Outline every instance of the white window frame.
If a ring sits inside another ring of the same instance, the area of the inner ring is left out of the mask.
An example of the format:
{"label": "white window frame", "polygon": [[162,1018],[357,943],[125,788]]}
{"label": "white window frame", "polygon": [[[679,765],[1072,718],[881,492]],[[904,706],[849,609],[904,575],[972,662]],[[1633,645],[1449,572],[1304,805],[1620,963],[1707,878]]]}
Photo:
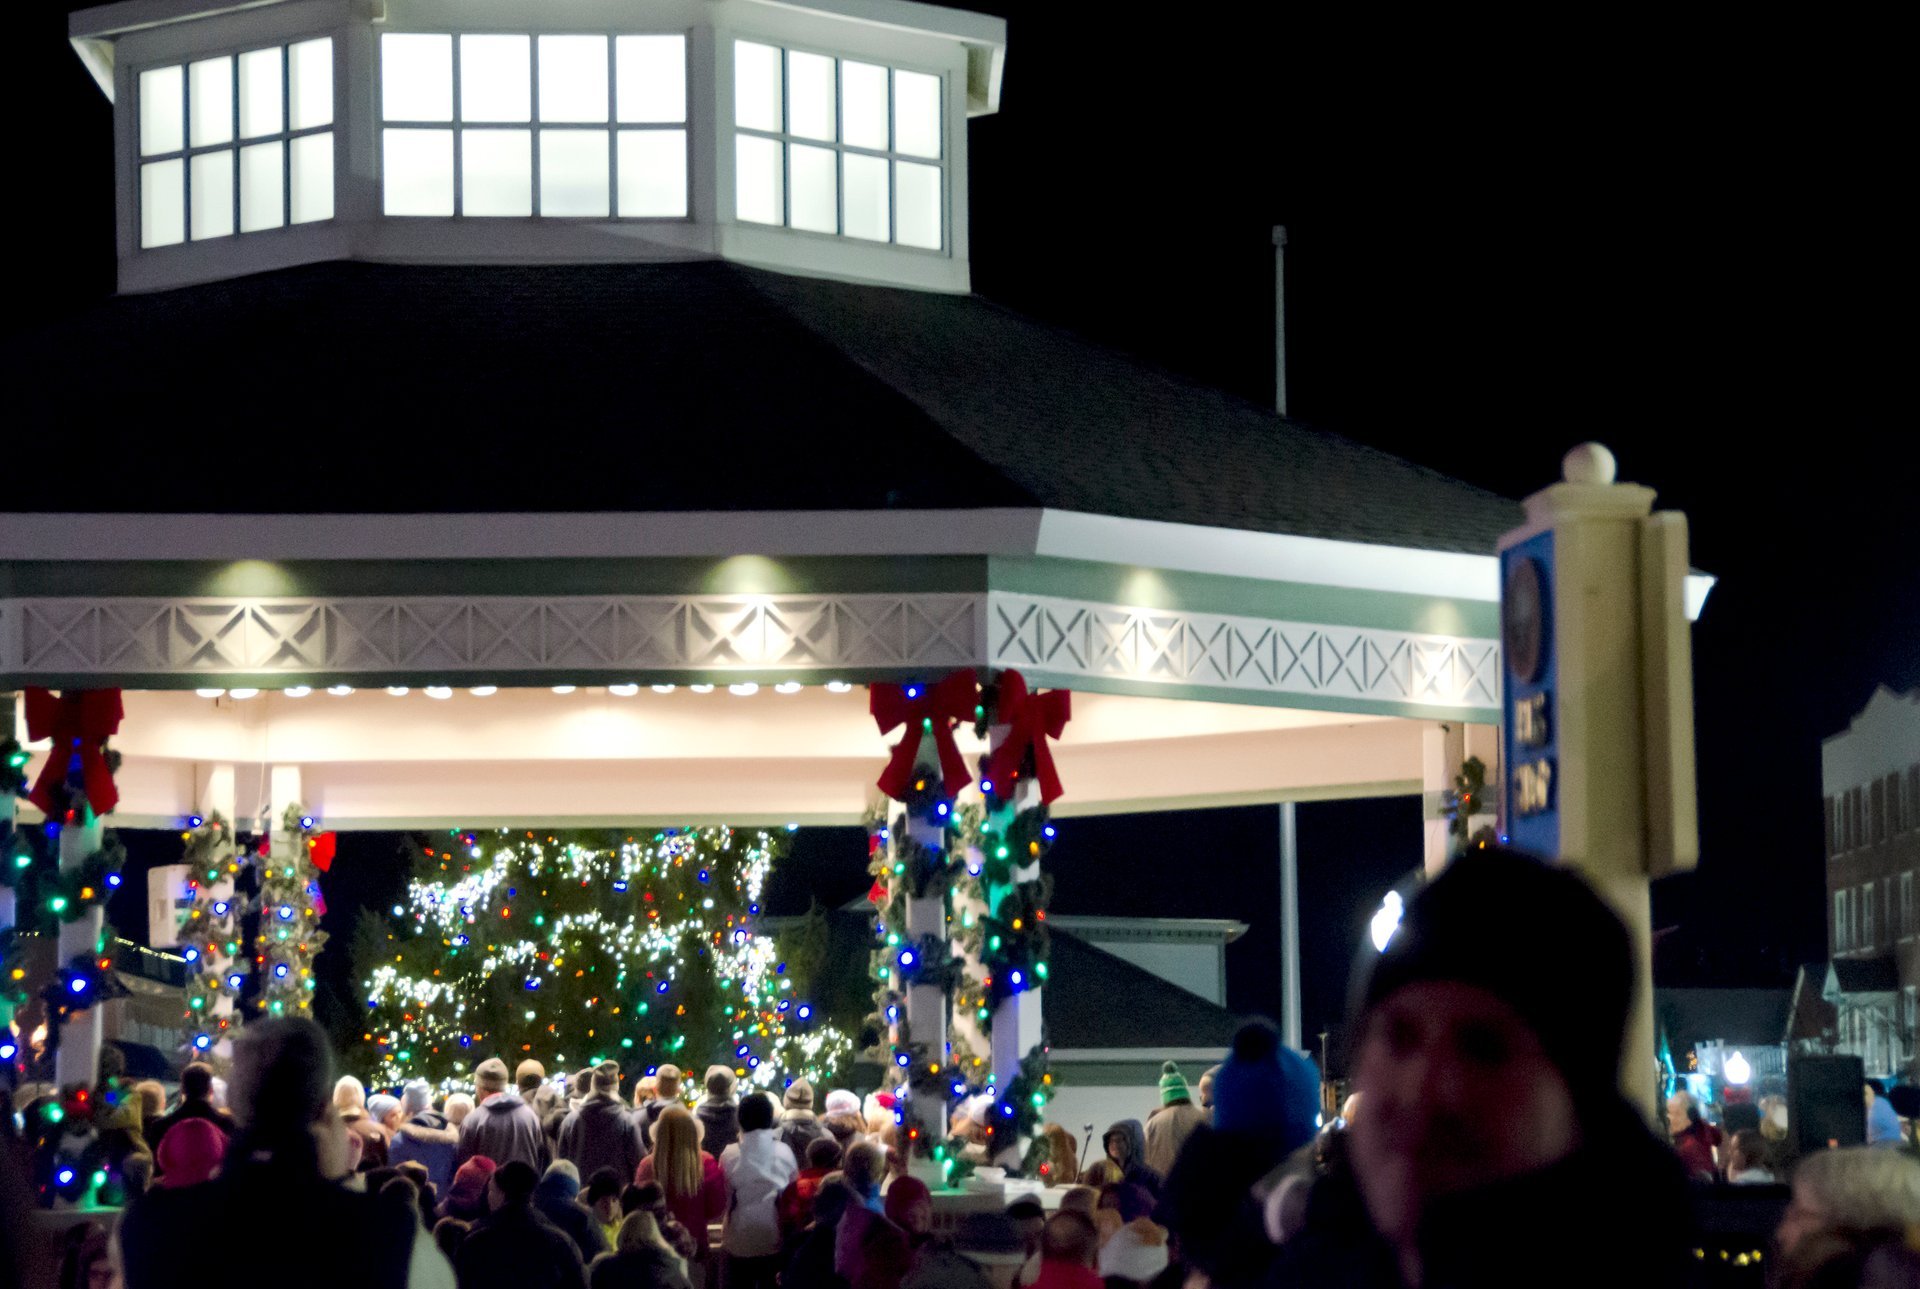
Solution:
{"label": "white window frame", "polygon": [[[133,242],[139,253],[150,254],[235,237],[248,237],[331,221],[338,216],[338,176],[335,168],[330,214],[321,219],[295,221],[293,195],[293,140],[334,134],[339,128],[339,107],[332,84],[328,84],[329,111],[326,123],[293,129],[291,48],[324,39],[330,46],[330,62],[340,56],[334,35],[324,33],[207,49],[154,61],[131,70],[134,102],[131,115],[130,144],[133,154]],[[241,134],[241,62],[243,55],[275,49],[280,53],[281,130],[251,137]],[[243,229],[241,154],[247,148],[275,143],[281,147],[281,220],[277,225],[251,230]],[[221,57],[230,61],[230,137],[224,142],[195,146],[192,141],[192,65]],[[141,150],[144,74],[175,67],[181,71],[181,148],[149,155]],[[193,201],[193,158],[222,152],[231,154],[231,229],[226,233],[195,239],[192,224]],[[182,240],[147,246],[143,237],[146,167],[171,160],[181,161]]]}
{"label": "white window frame", "polygon": [[[449,36],[451,43],[451,114],[448,120],[426,121],[386,117],[383,88],[384,39],[379,42],[374,83],[381,100],[375,131],[380,153],[380,207],[383,218],[406,221],[449,218],[492,222],[502,217],[466,214],[462,136],[467,129],[491,131],[524,130],[531,134],[531,214],[522,218],[567,222],[688,223],[693,219],[694,138],[692,100],[694,90],[693,33],[687,30],[531,30],[434,28],[384,31],[380,34]],[[463,122],[461,111],[461,37],[470,35],[524,36],[528,41],[530,106],[528,122]],[[604,122],[543,122],[540,117],[539,42],[543,36],[600,36],[608,42],[608,116]],[[551,130],[603,131],[609,137],[608,215],[552,215],[541,212],[541,132]],[[392,129],[450,132],[453,149],[453,215],[390,214],[385,210],[386,182],[385,131]],[[682,41],[683,96],[681,120],[675,122],[621,122],[618,117],[618,50],[621,37],[677,37]],[[683,137],[687,208],[679,215],[622,215],[619,208],[619,149],[621,133],[679,131]]]}
{"label": "white window frame", "polygon": [[[882,247],[901,252],[944,258],[953,254],[954,146],[948,128],[952,90],[948,76],[939,68],[913,65],[896,59],[859,55],[740,31],[731,35],[715,56],[729,61],[728,83],[735,84],[738,44],[745,43],[774,48],[780,56],[780,128],[777,132],[738,123],[737,84],[726,105],[728,126],[732,131],[736,155],[740,136],[767,139],[780,145],[782,220],[777,224],[743,219],[738,215],[738,193],[728,218],[744,227],[776,229],[803,237],[825,238],[846,245]],[[790,56],[796,53],[825,57],[833,60],[835,139],[826,141],[789,132]],[[885,68],[887,75],[888,148],[877,149],[844,143],[845,107],[843,64],[850,61]],[[794,227],[791,152],[795,145],[831,151],[835,156],[837,231],[831,233]],[[895,74],[901,72],[931,76],[939,87],[938,118],[941,155],[932,158],[896,150]],[[846,157],[850,155],[882,159],[887,165],[888,201],[888,235],[885,240],[856,237],[846,233]],[[903,163],[937,168],[940,179],[940,246],[926,247],[899,242],[898,166]]]}
{"label": "white window frame", "polygon": [[1873,882],[1869,881],[1860,885],[1860,895],[1856,912],[1858,923],[1856,943],[1863,947],[1870,945],[1873,932],[1874,898]]}
{"label": "white window frame", "polygon": [[1844,950],[1848,947],[1846,938],[1848,914],[1847,909],[1847,892],[1843,889],[1833,891],[1833,947],[1836,952]]}

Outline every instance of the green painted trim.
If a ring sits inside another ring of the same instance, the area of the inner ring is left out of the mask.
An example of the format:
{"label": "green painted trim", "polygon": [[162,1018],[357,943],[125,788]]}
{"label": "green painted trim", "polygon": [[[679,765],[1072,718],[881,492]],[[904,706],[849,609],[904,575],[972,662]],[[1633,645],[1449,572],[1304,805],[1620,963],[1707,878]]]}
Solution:
{"label": "green painted trim", "polygon": [[1142,608],[1226,614],[1295,622],[1404,631],[1489,640],[1498,636],[1498,604],[1410,594],[1153,569],[1052,558],[995,556],[990,559],[989,575],[994,590]]}
{"label": "green painted trim", "polygon": [[1419,720],[1461,721],[1494,725],[1501,719],[1499,707],[1455,707],[1321,694],[1271,691],[1195,684],[1138,681],[1114,677],[1092,677],[1028,666],[1018,667],[1030,685],[1126,695],[1359,714],[1393,716]]}
{"label": "green painted trim", "polygon": [[741,555],[721,558],[595,559],[569,560],[275,561],[16,561],[0,563],[0,595],[44,598],[222,596],[491,596],[745,594],[980,593],[987,587],[987,560],[979,556],[870,557],[769,557]]}
{"label": "green painted trim", "polygon": [[1068,796],[1056,802],[1050,809],[1053,815],[1061,818],[1236,807],[1240,806],[1412,796],[1421,796],[1422,786],[1419,780],[1390,780],[1297,789],[1156,797],[1124,801],[1077,801]]}
{"label": "green painted trim", "polygon": [[[1061,1088],[1141,1088],[1143,1097],[1157,1097],[1157,1086],[1162,1063],[1149,1061],[1052,1061],[1049,1066]],[[1222,1047],[1223,1059],[1227,1049]]]}

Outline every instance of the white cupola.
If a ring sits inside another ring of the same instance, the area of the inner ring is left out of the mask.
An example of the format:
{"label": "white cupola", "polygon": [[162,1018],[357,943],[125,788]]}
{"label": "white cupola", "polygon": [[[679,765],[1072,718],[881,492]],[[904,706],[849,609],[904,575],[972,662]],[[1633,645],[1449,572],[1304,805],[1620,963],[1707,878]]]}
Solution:
{"label": "white cupola", "polygon": [[119,274],[123,292],[161,289],[320,260],[508,264],[728,259],[805,274],[945,291],[968,290],[966,119],[997,108],[1006,29],[1000,19],[900,0],[372,0],[272,0],[265,4],[131,0],[75,13],[70,38],[115,109]]}

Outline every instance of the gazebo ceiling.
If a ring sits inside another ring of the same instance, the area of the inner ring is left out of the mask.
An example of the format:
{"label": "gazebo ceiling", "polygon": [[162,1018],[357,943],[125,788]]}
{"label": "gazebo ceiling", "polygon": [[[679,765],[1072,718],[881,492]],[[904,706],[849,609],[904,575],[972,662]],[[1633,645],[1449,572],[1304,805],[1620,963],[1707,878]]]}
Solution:
{"label": "gazebo ceiling", "polygon": [[[478,696],[465,690],[286,694],[210,698],[183,692],[130,691],[116,748],[122,753],[120,823],[171,827],[203,805],[203,789],[214,766],[233,766],[240,815],[265,793],[272,766],[299,766],[307,805],[337,828],[718,821],[741,823],[852,823],[864,817],[891,740],[876,731],[862,688],[696,692],[682,685],[669,692],[518,688]],[[1292,709],[1081,693],[1055,755],[1069,791],[1060,813],[1090,813],[1419,791],[1422,722]],[[960,745],[971,756],[985,746],[963,729]]]}

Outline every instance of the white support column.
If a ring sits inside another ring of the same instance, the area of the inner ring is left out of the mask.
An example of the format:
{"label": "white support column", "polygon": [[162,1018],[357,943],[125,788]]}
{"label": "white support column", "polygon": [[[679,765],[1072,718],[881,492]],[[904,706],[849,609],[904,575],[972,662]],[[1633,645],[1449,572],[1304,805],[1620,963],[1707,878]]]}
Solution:
{"label": "white support column", "polygon": [[1454,788],[1454,780],[1466,758],[1466,727],[1459,722],[1439,723],[1429,724],[1422,732],[1422,775],[1424,826],[1423,867],[1428,878],[1435,877],[1446,864],[1451,850],[1450,824],[1445,807],[1445,795]]}
{"label": "white support column", "polygon": [[[0,863],[11,862],[8,849],[17,820],[17,797],[11,792],[0,793],[0,842]],[[14,736],[16,696],[10,692],[0,692],[0,742]],[[14,926],[17,918],[15,889],[10,885],[0,885],[0,933]],[[4,1003],[0,1003],[0,1028],[11,1019],[10,1010]]]}
{"label": "white support column", "polygon": [[1278,806],[1281,925],[1282,1040],[1287,1046],[1297,1051],[1302,1049],[1301,957],[1299,931],[1297,810],[1294,802],[1283,802]]}
{"label": "white support column", "polygon": [[[944,1062],[947,1048],[947,1000],[945,991],[937,984],[920,983],[903,990],[903,1014],[911,1045],[923,1051],[929,1061]],[[948,936],[944,899],[937,893],[923,898],[906,898],[902,947],[917,947],[922,937],[933,936],[944,945]],[[891,816],[896,848],[903,841],[943,853],[946,845],[945,819],[918,819],[904,807]],[[927,1140],[944,1141],[947,1128],[945,1102],[941,1098],[922,1105],[917,1097],[907,1101],[914,1121]],[[916,778],[938,782],[941,773],[934,738],[926,737],[921,740],[915,771]],[[908,1151],[909,1171],[933,1188],[944,1184],[944,1171],[939,1163]],[[909,1072],[896,1067],[889,1075],[905,1085]],[[898,1025],[892,1027],[892,1038],[898,1039]],[[892,883],[897,887],[903,879],[895,878]]]}
{"label": "white support column", "polygon": [[[73,1086],[92,1087],[96,1080],[104,1030],[104,1009],[97,998],[93,1006],[70,1015],[62,1029],[55,1064],[55,1084],[62,1089]],[[64,872],[78,867],[100,849],[104,826],[88,806],[79,818],[61,827],[58,844],[60,869]],[[79,954],[90,956],[100,952],[104,921],[104,908],[96,904],[71,923],[62,923],[58,935],[57,962],[63,965]]]}
{"label": "white support column", "polygon": [[[1021,990],[1003,997],[993,1009],[990,1032],[992,1085],[1001,1096],[1018,1075],[1022,1061],[1041,1044],[1043,1033],[1043,985],[1038,981],[1026,982]],[[1041,785],[1031,776],[1021,778],[1010,798],[1001,794],[991,799],[1002,802],[1000,810],[989,812],[987,819],[995,839],[1005,837],[1012,822],[1023,812],[1041,805]],[[996,914],[1002,897],[1024,882],[1037,880],[1041,872],[1038,861],[1013,866],[1008,887],[990,887],[987,892],[987,909]],[[1024,1158],[1028,1141],[1017,1139],[998,1148],[991,1162],[996,1166],[1017,1167]],[[1000,723],[989,727],[989,746],[996,754],[1011,734],[1011,724]]]}

